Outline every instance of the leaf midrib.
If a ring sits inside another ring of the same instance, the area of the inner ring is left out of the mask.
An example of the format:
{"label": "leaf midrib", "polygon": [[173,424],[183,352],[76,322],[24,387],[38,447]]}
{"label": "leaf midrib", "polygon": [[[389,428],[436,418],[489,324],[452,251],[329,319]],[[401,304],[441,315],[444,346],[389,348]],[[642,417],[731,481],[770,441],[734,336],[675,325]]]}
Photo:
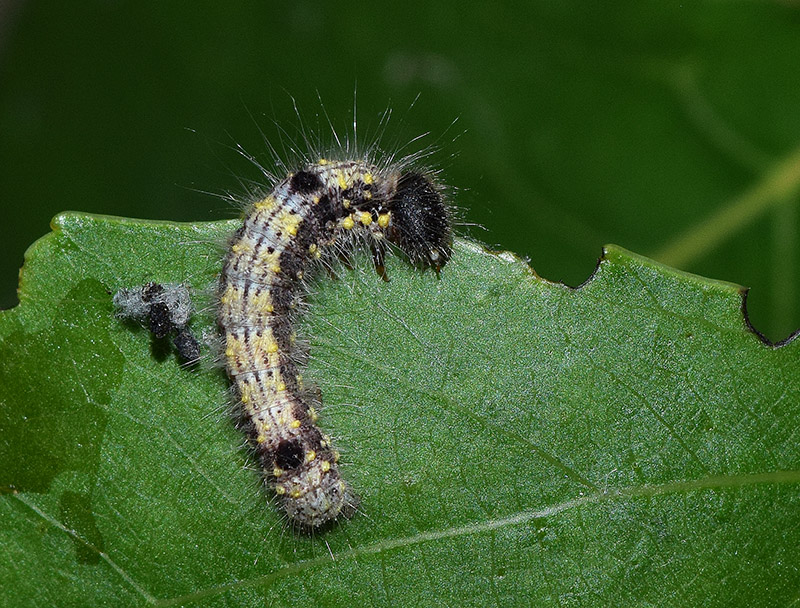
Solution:
{"label": "leaf midrib", "polygon": [[507,517],[491,519],[483,522],[450,527],[440,530],[424,532],[413,535],[379,541],[372,544],[354,548],[335,554],[331,551],[326,555],[292,564],[264,575],[223,585],[208,588],[194,593],[156,601],[155,606],[169,606],[182,605],[241,588],[269,585],[282,577],[333,563],[337,560],[355,558],[439,540],[479,534],[552,516],[584,505],[632,498],[649,497],[702,490],[735,488],[763,484],[783,484],[800,483],[800,470],[788,470],[736,475],[711,476],[695,480],[683,480],[654,485],[644,485],[618,489],[607,489],[573,499],[539,510],[521,511]]}

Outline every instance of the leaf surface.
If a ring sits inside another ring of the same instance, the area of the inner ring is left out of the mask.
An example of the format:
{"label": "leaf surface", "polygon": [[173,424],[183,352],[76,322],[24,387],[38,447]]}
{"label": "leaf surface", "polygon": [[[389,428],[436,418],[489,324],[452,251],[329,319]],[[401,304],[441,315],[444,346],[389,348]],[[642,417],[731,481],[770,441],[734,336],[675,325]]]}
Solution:
{"label": "leaf surface", "polygon": [[[723,606],[786,605],[797,598],[800,489],[798,340],[773,348],[749,329],[742,311],[742,288],[676,271],[610,245],[592,278],[577,290],[542,280],[517,258],[458,240],[454,259],[438,276],[414,270],[398,258],[388,260],[389,284],[379,280],[363,260],[315,283],[299,333],[310,340],[309,379],[320,386],[325,405],[320,422],[343,452],[344,474],[361,495],[362,511],[323,535],[301,537],[286,527],[264,491],[230,416],[226,375],[212,366],[183,369],[169,351],[152,344],[148,332],[114,318],[110,297],[117,289],[147,282],[187,282],[199,293],[211,294],[220,263],[220,247],[237,223],[168,224],[64,213],[54,220],[54,232],[31,246],[21,278],[20,307],[0,314],[0,582],[8,605],[386,606],[391,605],[694,605]],[[213,337],[213,301],[201,298],[194,331]]]}

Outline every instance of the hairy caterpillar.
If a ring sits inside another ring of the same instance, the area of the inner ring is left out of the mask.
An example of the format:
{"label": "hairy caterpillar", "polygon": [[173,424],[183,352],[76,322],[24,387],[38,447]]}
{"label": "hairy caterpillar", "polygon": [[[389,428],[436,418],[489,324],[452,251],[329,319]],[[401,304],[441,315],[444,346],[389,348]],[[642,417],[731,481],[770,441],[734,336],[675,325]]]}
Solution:
{"label": "hairy caterpillar", "polygon": [[239,400],[250,442],[291,523],[312,531],[354,510],[357,499],[338,471],[338,454],[327,435],[316,426],[317,415],[304,391],[298,367],[298,348],[295,343],[294,321],[304,299],[306,275],[328,256],[345,251],[360,238],[373,252],[376,270],[384,279],[383,258],[388,243],[396,245],[414,264],[441,269],[451,256],[451,216],[439,189],[428,175],[396,166],[378,167],[367,162],[322,160],[305,166],[276,184],[269,195],[253,204],[245,216],[244,223],[231,240],[219,284],[218,322],[224,334],[224,361]]}

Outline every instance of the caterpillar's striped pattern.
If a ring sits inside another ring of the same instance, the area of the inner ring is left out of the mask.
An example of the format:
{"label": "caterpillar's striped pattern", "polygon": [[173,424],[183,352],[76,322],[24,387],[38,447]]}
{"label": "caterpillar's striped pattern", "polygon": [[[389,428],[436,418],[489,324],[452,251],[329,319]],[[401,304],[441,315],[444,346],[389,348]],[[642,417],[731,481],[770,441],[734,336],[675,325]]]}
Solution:
{"label": "caterpillar's striped pattern", "polygon": [[389,167],[380,168],[363,161],[321,161],[306,166],[279,182],[268,196],[254,203],[245,216],[244,224],[232,238],[221,276],[218,319],[224,334],[224,361],[241,405],[251,445],[289,520],[299,528],[313,530],[355,509],[356,497],[339,473],[338,455],[329,438],[317,425],[317,415],[303,389],[293,323],[305,295],[305,278],[329,253],[345,251],[359,236],[372,248],[378,273],[384,276],[382,258],[387,242],[396,245],[415,264],[441,269],[451,255],[451,218],[441,193],[428,174]]}

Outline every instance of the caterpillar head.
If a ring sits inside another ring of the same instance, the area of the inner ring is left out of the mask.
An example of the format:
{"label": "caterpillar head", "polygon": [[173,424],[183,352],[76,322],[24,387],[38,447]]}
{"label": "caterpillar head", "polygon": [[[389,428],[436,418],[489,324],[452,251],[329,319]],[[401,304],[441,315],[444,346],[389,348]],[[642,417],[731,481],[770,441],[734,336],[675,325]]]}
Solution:
{"label": "caterpillar head", "polygon": [[441,194],[431,180],[421,173],[412,171],[399,175],[394,193],[386,205],[391,215],[391,222],[386,231],[386,238],[401,249],[413,262],[438,269],[446,264],[452,253],[452,237],[450,212]]}

